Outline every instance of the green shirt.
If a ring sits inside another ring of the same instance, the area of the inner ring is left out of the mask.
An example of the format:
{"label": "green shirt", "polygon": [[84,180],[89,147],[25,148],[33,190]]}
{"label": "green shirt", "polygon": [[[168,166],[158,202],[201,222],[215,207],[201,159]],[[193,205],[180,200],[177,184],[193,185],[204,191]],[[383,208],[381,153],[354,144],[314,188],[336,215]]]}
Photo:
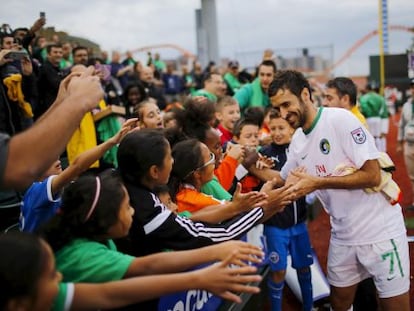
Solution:
{"label": "green shirt", "polygon": [[100,243],[95,241],[84,239],[76,239],[61,249],[55,254],[57,270],[63,273],[63,282],[83,282],[98,283],[119,280],[123,279],[124,276],[135,257],[123,254],[117,251],[116,247],[112,240],[107,240],[107,244]]}
{"label": "green shirt", "polygon": [[213,196],[215,199],[222,200],[230,201],[232,198],[231,194],[226,191],[219,182],[216,176],[213,176],[213,179],[204,185],[202,186],[201,191],[202,193]]}
{"label": "green shirt", "polygon": [[72,303],[74,295],[74,284],[72,283],[60,283],[59,285],[59,289],[58,294],[55,299],[52,309],[52,311],[65,311],[70,310]]}
{"label": "green shirt", "polygon": [[234,97],[238,102],[242,112],[249,107],[265,107],[270,106],[270,100],[268,95],[262,90],[259,78],[257,78],[251,83],[246,84],[235,93]]}
{"label": "green shirt", "polygon": [[226,81],[228,85],[234,93],[240,89],[242,85],[238,79],[234,75],[229,72],[227,72],[223,77],[225,81]]}
{"label": "green shirt", "polygon": [[213,102],[217,102],[217,97],[213,94],[203,89],[201,89],[196,91],[195,91],[192,96],[201,96],[205,97],[211,101]]}
{"label": "green shirt", "polygon": [[361,113],[366,117],[364,118],[379,117],[382,119],[387,119],[388,117],[388,110],[384,97],[374,92],[369,92],[364,95],[360,97],[360,107]]}

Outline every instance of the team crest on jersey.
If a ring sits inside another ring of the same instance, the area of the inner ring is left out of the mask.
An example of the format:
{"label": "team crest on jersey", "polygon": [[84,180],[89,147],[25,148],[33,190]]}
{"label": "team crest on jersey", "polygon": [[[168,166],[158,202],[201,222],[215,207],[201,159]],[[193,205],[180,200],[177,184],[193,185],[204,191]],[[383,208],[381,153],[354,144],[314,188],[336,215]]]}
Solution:
{"label": "team crest on jersey", "polygon": [[270,262],[274,263],[275,265],[278,261],[279,263],[280,258],[278,253],[273,251],[273,253],[272,251],[269,255],[269,258]]}
{"label": "team crest on jersey", "polygon": [[360,144],[361,144],[365,143],[366,139],[366,135],[364,131],[361,127],[359,127],[351,132],[351,134],[355,143]]}
{"label": "team crest on jersey", "polygon": [[330,151],[330,144],[328,140],[324,138],[324,139],[321,140],[319,145],[320,149],[323,154],[328,154]]}

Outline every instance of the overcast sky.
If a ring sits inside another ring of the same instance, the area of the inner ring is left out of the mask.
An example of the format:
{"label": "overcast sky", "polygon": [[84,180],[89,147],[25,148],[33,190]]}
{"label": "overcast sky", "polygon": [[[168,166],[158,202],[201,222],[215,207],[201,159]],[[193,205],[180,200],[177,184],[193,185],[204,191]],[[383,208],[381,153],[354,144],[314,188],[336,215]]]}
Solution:
{"label": "overcast sky", "polygon": [[[354,44],[365,35],[378,27],[378,0],[216,0],[219,37],[220,56],[233,58],[237,57],[242,65],[250,56],[260,58],[263,50],[270,47],[279,54],[296,52],[303,47],[309,47],[309,54],[317,54],[337,60]],[[39,11],[46,11],[47,26],[55,26],[56,30],[66,31],[73,35],[87,38],[100,44],[101,48],[109,50],[118,49],[122,51],[160,43],[175,43],[195,53],[196,49],[195,20],[195,10],[201,6],[201,0],[72,0],[68,1],[50,0],[15,0],[7,2],[7,8],[3,4],[0,13],[0,23],[9,23],[12,28],[31,25],[39,15]],[[368,55],[378,54],[378,37],[374,37],[357,50],[350,59],[337,69],[336,74],[347,75],[368,74],[369,68]],[[388,0],[389,25],[414,26],[414,0]],[[413,34],[393,31],[389,33],[389,41],[390,53],[403,53],[411,45]],[[159,50],[162,56],[174,56],[174,50]]]}

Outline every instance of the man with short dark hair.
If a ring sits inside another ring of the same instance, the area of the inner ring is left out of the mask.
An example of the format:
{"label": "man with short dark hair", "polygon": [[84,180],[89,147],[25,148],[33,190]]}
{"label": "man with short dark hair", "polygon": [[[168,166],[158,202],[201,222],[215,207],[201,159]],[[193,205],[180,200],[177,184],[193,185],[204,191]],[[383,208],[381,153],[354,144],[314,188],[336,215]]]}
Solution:
{"label": "man with short dark hair", "polygon": [[357,88],[355,84],[351,79],[344,77],[339,77],[329,80],[326,84],[326,88],[324,94],[323,106],[328,107],[337,107],[346,109],[350,111],[368,128],[367,123],[365,118],[360,111],[357,105]]}
{"label": "man with short dark hair", "polygon": [[242,88],[238,90],[234,96],[234,97],[238,102],[242,113],[248,107],[264,107],[270,106],[270,101],[267,92],[270,84],[273,79],[277,69],[275,63],[271,60],[265,60],[259,65],[258,72],[258,77],[251,83],[245,84]]}
{"label": "man with short dark hair", "polygon": [[203,83],[204,86],[203,89],[198,90],[192,95],[195,96],[201,96],[205,97],[211,101],[216,103],[218,99],[218,97],[221,97],[225,95],[226,86],[224,82],[223,78],[220,74],[216,73],[207,73],[204,78]]}
{"label": "man with short dark hair", "polygon": [[76,65],[82,65],[87,66],[89,61],[88,50],[86,47],[81,46],[77,46],[72,50],[73,60],[73,64]]}
{"label": "man with short dark hair", "polygon": [[351,310],[357,284],[368,277],[373,277],[379,296],[383,311],[397,310],[406,311],[410,310],[409,292],[410,282],[410,269],[408,245],[404,221],[400,205],[394,203],[380,191],[371,189],[380,185],[381,175],[379,163],[380,153],[376,147],[373,137],[355,117],[343,109],[315,107],[309,83],[303,75],[297,71],[285,70],[277,73],[269,88],[269,94],[272,105],[290,125],[296,129],[289,147],[288,160],[279,173],[278,183],[292,184],[296,199],[314,191],[326,210],[330,214],[331,234],[328,258],[328,279],[331,286],[331,301],[333,310],[339,311]]}
{"label": "man with short dark hair", "polygon": [[56,98],[58,91],[60,83],[64,76],[64,71],[60,69],[59,65],[62,58],[62,46],[59,44],[52,44],[47,46],[47,58],[43,65],[40,68],[38,83],[39,95],[39,101],[38,105],[35,110],[35,118],[38,118],[49,108]]}

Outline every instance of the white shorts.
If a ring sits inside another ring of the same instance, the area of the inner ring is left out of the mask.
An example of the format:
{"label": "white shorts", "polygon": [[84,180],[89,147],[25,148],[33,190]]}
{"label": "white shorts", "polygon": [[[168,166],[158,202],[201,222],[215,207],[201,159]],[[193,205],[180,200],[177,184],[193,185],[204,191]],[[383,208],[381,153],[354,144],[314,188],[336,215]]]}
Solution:
{"label": "white shorts", "polygon": [[380,298],[385,298],[394,297],[405,293],[409,290],[410,282],[410,269],[408,243],[406,235],[403,235],[396,238],[372,244],[356,246],[343,245],[339,245],[331,241],[329,248],[328,259],[328,280],[330,284],[336,287],[346,287],[354,285],[367,278],[372,277],[377,289]]}

